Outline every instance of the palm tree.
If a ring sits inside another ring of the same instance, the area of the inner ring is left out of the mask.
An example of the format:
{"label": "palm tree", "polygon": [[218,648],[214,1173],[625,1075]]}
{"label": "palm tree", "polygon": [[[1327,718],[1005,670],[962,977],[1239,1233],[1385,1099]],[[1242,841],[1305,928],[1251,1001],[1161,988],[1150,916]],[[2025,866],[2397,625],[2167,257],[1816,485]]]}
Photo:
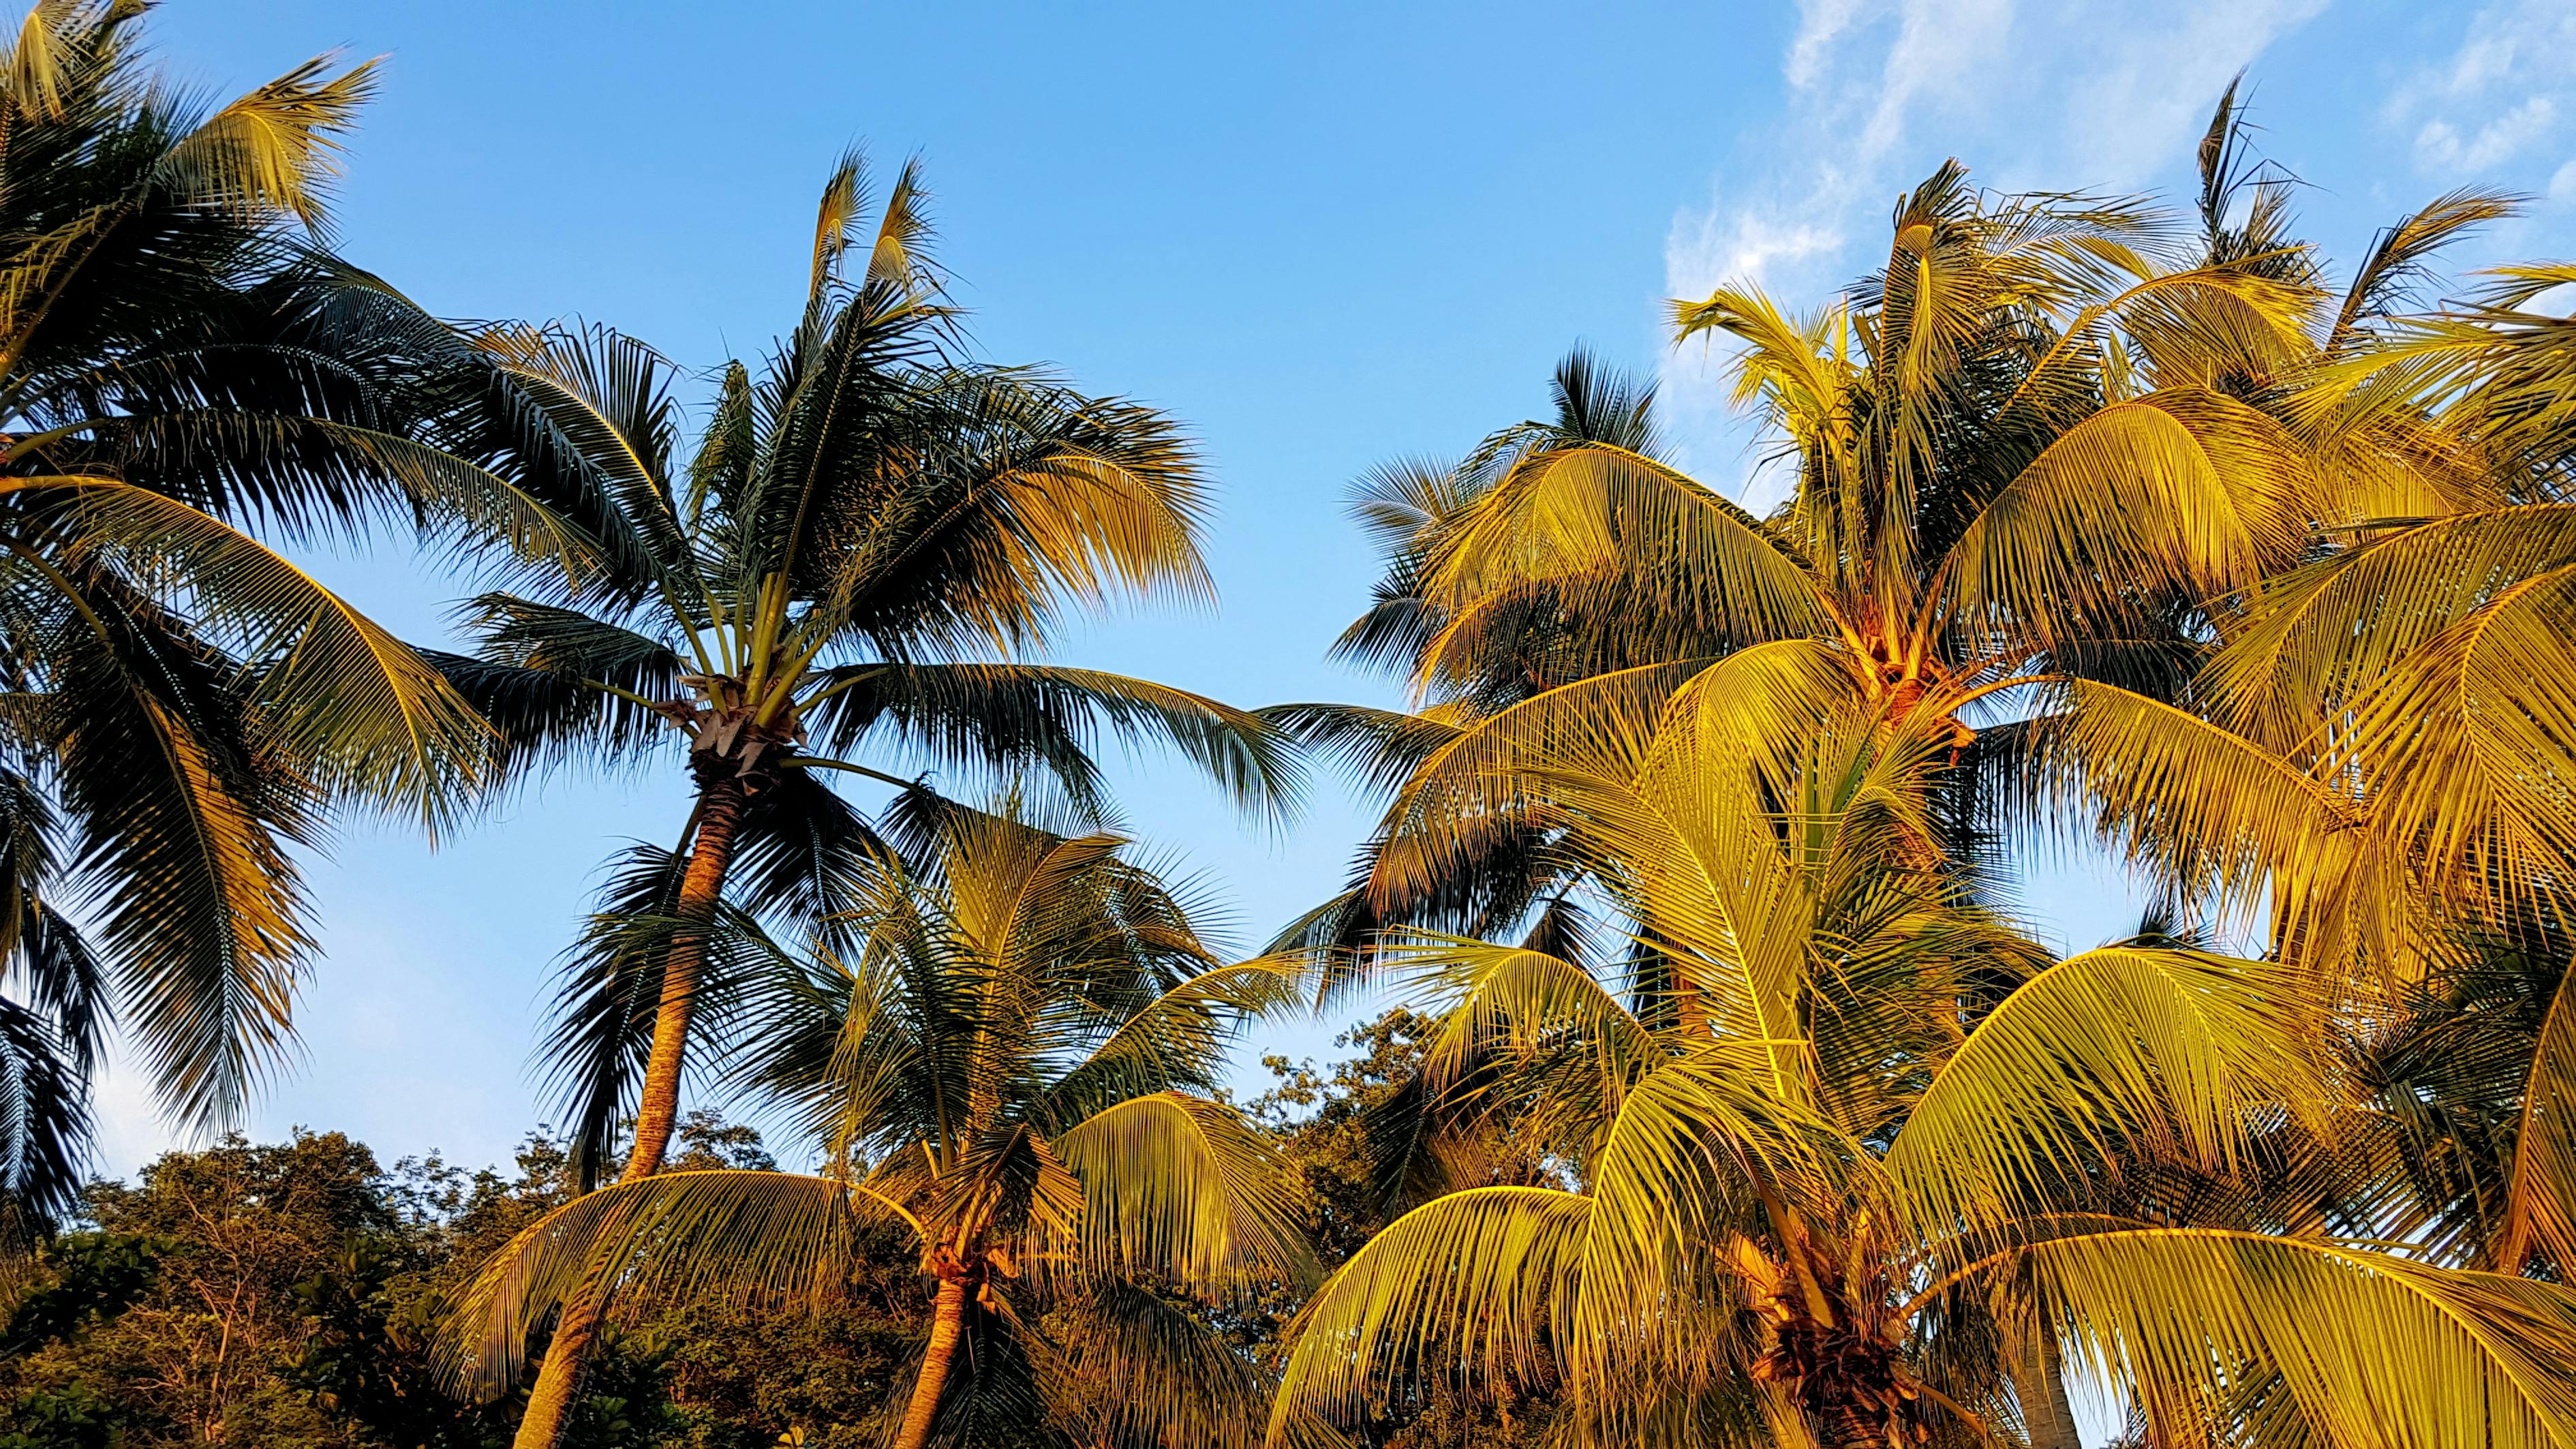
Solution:
{"label": "palm tree", "polygon": [[[2254,587],[2373,516],[2448,513],[2484,490],[2424,409],[2330,403],[2319,372],[2366,374],[2438,249],[2513,206],[2499,193],[2454,191],[2382,233],[2339,299],[2326,293],[2315,249],[2291,236],[2291,179],[2254,158],[2232,86],[2201,145],[2195,226],[2177,226],[2130,203],[1971,196],[1953,166],[1901,204],[1888,265],[1823,312],[1801,318],[1762,294],[1733,288],[1676,308],[1677,338],[1724,335],[1737,341],[1736,398],[1762,417],[1770,462],[1795,470],[1791,493],[1769,518],[1754,520],[1669,466],[1655,436],[1652,390],[1619,380],[1579,352],[1558,371],[1555,420],[1503,430],[1456,468],[1393,466],[1364,483],[1358,509],[1390,558],[1373,607],[1342,638],[1342,653],[1408,676],[1422,705],[1407,716],[1321,705],[1284,708],[1280,720],[1343,753],[1397,796],[1350,892],[1298,924],[1286,939],[1353,961],[1387,922],[1493,934],[1575,886],[1552,850],[1547,805],[1504,774],[1475,779],[1503,733],[1543,737],[1559,716],[1655,697],[1734,650],[1767,645],[1784,665],[1800,649],[1841,663],[1835,693],[1947,719],[1959,758],[1933,781],[1946,836],[1960,859],[1999,862],[2000,832],[2044,804],[2097,803],[2057,733],[2088,710],[2152,735],[2172,707],[2207,718],[2225,683],[2199,673],[2219,644],[2244,628]],[[2344,706],[2288,687],[2310,726]],[[1784,702],[1784,728],[1807,718],[1799,684]]]}
{"label": "palm tree", "polygon": [[1204,1321],[1201,1302],[1304,1273],[1309,1263],[1275,1147],[1207,1091],[1233,1026],[1296,992],[1287,967],[1218,964],[1198,937],[1185,898],[1124,856],[1118,837],[1044,831],[1007,805],[996,813],[951,810],[918,865],[879,856],[854,901],[856,954],[796,961],[749,929],[726,937],[759,958],[767,983],[739,1080],[795,1110],[831,1169],[819,1177],[741,1171],[675,1172],[622,1182],[571,1203],[524,1232],[482,1269],[451,1325],[484,1392],[507,1391],[525,1338],[555,1306],[613,1292],[635,1297],[727,1287],[798,1296],[828,1292],[862,1222],[899,1224],[935,1285],[922,1362],[890,1443],[975,1442],[978,1425],[1025,1427],[1044,1414],[1101,1444],[1248,1442],[1259,1435],[1262,1384]]}
{"label": "palm tree", "polygon": [[2035,1443],[2071,1443],[2056,1375],[2061,1356],[2126,1380],[2159,1442],[2238,1442],[2566,1444],[2576,1435],[2576,1295],[2556,1284],[2448,1265],[2371,1239],[2386,1220],[2316,1190],[2348,1179],[2335,1155],[2344,1084],[2319,1048],[2327,1010],[2295,962],[2240,960],[2146,938],[2053,961],[1974,906],[1922,803],[1950,748],[1947,725],[1919,711],[1901,724],[1855,700],[1822,731],[1784,737],[1734,704],[1767,666],[1750,649],[1699,673],[1650,730],[1567,731],[1532,765],[1561,806],[1565,849],[1623,912],[1625,999],[1583,963],[1556,952],[1417,933],[1391,950],[1447,997],[1429,1071],[1453,1111],[1509,1110],[1556,1145],[1572,1186],[1485,1186],[1441,1195],[1394,1222],[1335,1273],[1301,1316],[1273,1423],[1308,1414],[1346,1422],[1440,1379],[1553,1391],[1575,1442],[1866,1445],[1996,1442],[2023,1424]]}
{"label": "palm tree", "polygon": [[287,1040],[293,994],[314,946],[295,859],[343,805],[404,810],[435,827],[463,805],[478,783],[489,732],[424,660],[251,534],[300,543],[389,517],[443,532],[471,549],[492,538],[544,551],[548,516],[494,472],[429,440],[464,436],[481,377],[454,338],[384,286],[323,252],[336,147],[372,85],[372,69],[309,62],[220,106],[206,106],[148,66],[136,35],[142,5],[46,2],[29,11],[0,55],[0,667],[6,670],[0,775],[0,950],[27,997],[0,1005],[0,1188],[39,1216],[68,1206],[83,1164],[86,1078],[104,1021],[119,1017],[172,1114],[195,1126],[227,1121]]}
{"label": "palm tree", "polygon": [[[1773,666],[1748,702],[1791,732],[1845,700],[1942,722],[1960,766],[1939,776],[1954,845],[1966,847],[2023,750],[2033,699],[2067,678],[2169,698],[2199,660],[2215,602],[2293,562],[2327,501],[2301,438],[2241,394],[2245,375],[2285,372],[2314,351],[2305,331],[2324,294],[2253,259],[2193,256],[2195,240],[2138,202],[1981,195],[1951,163],[1901,201],[1886,265],[1829,308],[1801,317],[1758,291],[1731,287],[1675,308],[1676,340],[1723,336],[1736,343],[1736,399],[1757,408],[1776,462],[1794,472],[1788,498],[1758,519],[1657,456],[1649,391],[1609,379],[1579,355],[1559,372],[1557,422],[1507,429],[1456,470],[1389,470],[1361,501],[1392,557],[1378,603],[1343,639],[1346,651],[1406,670],[1425,707],[1408,717],[1314,706],[1281,716],[1313,738],[1363,752],[1370,769],[1400,785],[1364,882],[1308,938],[1388,919],[1488,930],[1555,885],[1547,803],[1482,765],[1506,736],[1543,737],[1573,715],[1660,698],[1717,662],[1757,648]],[[1488,858],[1515,862],[1535,887],[1477,889],[1459,883]]]}
{"label": "palm tree", "polygon": [[[1104,807],[1091,743],[1100,730],[1170,742],[1250,803],[1288,798],[1280,743],[1260,720],[1187,692],[1097,671],[1015,662],[1046,642],[1063,611],[1126,590],[1208,591],[1196,540],[1204,505],[1196,464],[1171,421],[1141,405],[1083,396],[1037,372],[961,361],[951,309],[928,262],[916,169],[899,175],[870,233],[860,161],[850,156],[832,173],[820,205],[805,312],[758,378],[733,365],[684,479],[675,475],[676,420],[665,364],[641,344],[606,331],[494,329],[480,345],[528,408],[528,431],[584,461],[598,481],[579,520],[596,543],[584,567],[540,592],[490,592],[468,606],[480,657],[443,659],[451,680],[502,729],[505,768],[560,759],[638,763],[675,741],[697,797],[677,852],[648,854],[604,916],[650,915],[669,923],[661,939],[579,955],[551,1046],[573,1113],[585,1180],[594,1180],[627,1105],[636,1113],[624,1181],[657,1172],[673,1127],[693,1020],[723,1011],[723,981],[705,976],[706,931],[742,869],[741,907],[828,921],[886,842],[817,772],[853,775],[911,792],[915,782],[847,756],[879,740],[973,769],[1039,769],[1072,807],[1095,815]],[[518,1442],[550,1445],[589,1327],[578,1304],[560,1327]]]}
{"label": "palm tree", "polygon": [[2315,560],[2255,590],[2196,686],[2192,711],[2100,700],[2049,743],[2056,775],[2092,796],[2101,823],[2138,860],[2190,890],[2213,890],[2258,909],[2272,950],[2347,994],[2339,1030],[2370,1113],[2345,1126],[2357,1162],[2342,1193],[2376,1205],[2376,1237],[2420,1243],[2434,1259],[2563,1281],[2576,1244],[2576,976],[2569,973],[2567,882],[2576,860],[2576,707],[2560,663],[2576,645],[2567,591],[2576,563],[2564,477],[2576,416],[2557,404],[2567,371],[2551,350],[2567,319],[2533,309],[2553,271],[2511,268],[2478,299],[2430,316],[2389,317],[2345,350],[2300,405],[2323,433],[2396,437],[2443,468],[2447,494],[2419,512],[2373,518],[2320,540]]}

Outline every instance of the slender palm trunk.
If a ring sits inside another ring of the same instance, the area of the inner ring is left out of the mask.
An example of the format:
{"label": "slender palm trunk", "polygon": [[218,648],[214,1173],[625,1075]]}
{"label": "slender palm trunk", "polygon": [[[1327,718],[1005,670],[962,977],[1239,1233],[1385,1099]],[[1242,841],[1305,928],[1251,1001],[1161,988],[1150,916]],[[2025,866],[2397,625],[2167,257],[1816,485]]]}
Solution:
{"label": "slender palm trunk", "polygon": [[2030,1449],[2082,1449],[2066,1385],[2061,1354],[2053,1331],[2043,1330],[2038,1349],[2025,1367],[2015,1374],[2015,1391],[2020,1402]]}
{"label": "slender palm trunk", "polygon": [[639,1104],[633,1148],[620,1182],[635,1181],[659,1171],[674,1129],[690,1019],[705,960],[707,924],[712,921],[729,871],[735,841],[749,797],[745,780],[729,772],[702,785],[698,823],[676,905],[677,924],[671,940]]}
{"label": "slender palm trunk", "polygon": [[934,1313],[923,1361],[898,1435],[891,1449],[921,1449],[928,1439],[961,1332],[969,1287],[962,1277],[942,1277],[935,1301]]}
{"label": "slender palm trunk", "polygon": [[[678,923],[671,940],[639,1104],[634,1144],[619,1182],[631,1182],[655,1174],[663,1162],[675,1124],[679,1087],[692,1008],[705,961],[705,926],[712,921],[731,864],[733,847],[748,799],[747,784],[730,772],[702,784],[698,819],[675,908]],[[514,1449],[553,1449],[560,1439],[581,1371],[598,1334],[604,1297],[600,1285],[588,1279],[563,1304],[557,1328],[513,1442]]]}

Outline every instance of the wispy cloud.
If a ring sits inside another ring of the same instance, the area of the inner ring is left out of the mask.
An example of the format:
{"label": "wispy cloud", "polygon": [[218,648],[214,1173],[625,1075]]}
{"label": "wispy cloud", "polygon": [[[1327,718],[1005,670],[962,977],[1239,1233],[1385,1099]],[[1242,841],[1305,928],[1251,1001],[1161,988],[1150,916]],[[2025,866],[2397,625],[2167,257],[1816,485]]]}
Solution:
{"label": "wispy cloud", "polygon": [[[1986,183],[2007,188],[2080,184],[2117,189],[2136,187],[2188,160],[2190,145],[2227,80],[2277,39],[2323,9],[2327,0],[2202,0],[2145,8],[2097,0],[2042,5],[2010,0],[1800,0],[1800,24],[1781,63],[1788,94],[1782,119],[1721,170],[1708,203],[1677,215],[1666,244],[1669,295],[1702,296],[1724,281],[1751,281],[1801,301],[1814,301],[1867,266],[1894,197],[1949,155],[1968,159]],[[1693,346],[1668,358],[1664,387],[1695,467],[1714,480],[1741,466],[1741,433],[1723,420],[1720,359]]]}
{"label": "wispy cloud", "polygon": [[2392,92],[2381,117],[2385,125],[2409,138],[2417,170],[2444,179],[2473,179],[2564,140],[2571,114],[2576,114],[2576,4],[2566,0],[2501,0],[2474,13],[2455,52],[2418,68]]}

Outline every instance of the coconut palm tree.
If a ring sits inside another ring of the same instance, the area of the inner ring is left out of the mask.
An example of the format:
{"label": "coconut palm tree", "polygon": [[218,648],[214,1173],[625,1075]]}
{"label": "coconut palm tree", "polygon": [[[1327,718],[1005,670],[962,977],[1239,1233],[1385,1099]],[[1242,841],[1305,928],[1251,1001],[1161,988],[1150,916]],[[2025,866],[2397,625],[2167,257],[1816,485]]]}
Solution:
{"label": "coconut palm tree", "polygon": [[1373,607],[1342,638],[1345,655],[1405,675],[1422,703],[1411,715],[1303,705],[1277,715],[1398,796],[1352,887],[1287,937],[1353,960],[1387,921],[1491,935],[1570,888],[1541,799],[1443,778],[1444,753],[1479,754],[1486,729],[1544,731],[1547,717],[1671,685],[1735,650],[1803,635],[1843,660],[1853,695],[1948,718],[1960,758],[1933,782],[1954,854],[1996,862],[2000,830],[2083,779],[2035,765],[2045,734],[2080,708],[2154,719],[2166,703],[2207,715],[2200,666],[2244,622],[2246,590],[2372,516],[2450,511],[2483,490],[2418,412],[2323,403],[2320,369],[2367,366],[2442,247],[2512,209],[2511,197],[2468,189],[2444,196],[2381,234],[2339,299],[2326,293],[2315,249],[2291,236],[2292,179],[2254,157],[2232,85],[2203,140],[2193,225],[2178,225],[2126,203],[1974,197],[1950,167],[1900,205],[1889,265],[1810,318],[1742,288],[1676,307],[1677,336],[1734,339],[1737,401],[1758,410],[1771,463],[1794,471],[1788,497],[1758,521],[1672,468],[1655,436],[1652,389],[1620,380],[1579,352],[1558,371],[1554,420],[1504,429],[1454,469],[1400,464],[1364,482],[1358,510],[1390,559]]}
{"label": "coconut palm tree", "polygon": [[[1438,1197],[1398,1219],[1339,1268],[1301,1316],[1273,1422],[1308,1414],[1350,1423],[1439,1379],[1553,1392],[1574,1442],[1864,1445],[2067,1441],[2063,1395],[2049,1390],[2061,1357],[2126,1380],[2160,1442],[2454,1443],[2566,1444],[2576,1433],[2576,1297],[2560,1285],[2455,1266],[2363,1241],[2386,1221],[2325,1190],[2351,1179],[2333,1151],[2346,1085],[2320,1049],[2327,1011],[2299,966],[2141,940],[2053,960],[1976,908],[1922,803],[1951,746],[1939,717],[1855,704],[1799,736],[1748,724],[1736,702],[1774,666],[1747,649],[1697,674],[1638,728],[1566,729],[1525,766],[1560,801],[1564,848],[1618,905],[1631,942],[1616,983],[1559,953],[1418,933],[1390,950],[1446,996],[1429,1070],[1456,1112],[1506,1108],[1557,1145],[1570,1186],[1481,1186]],[[2293,1141],[2327,1163],[2302,1165],[2279,1150]]]}
{"label": "coconut palm tree", "polygon": [[[744,909],[830,921],[886,842],[822,771],[911,791],[917,782],[849,756],[874,744],[970,769],[1037,770],[1072,807],[1096,816],[1105,808],[1092,748],[1100,731],[1172,744],[1249,803],[1283,804],[1290,790],[1279,740],[1263,722],[1198,695],[1116,675],[1018,660],[1047,641],[1063,612],[1122,591],[1208,591],[1196,537],[1205,506],[1196,463],[1170,420],[1138,404],[1084,396],[1036,372],[966,362],[929,260],[917,172],[906,167],[870,228],[862,167],[849,156],[823,189],[804,314],[759,375],[733,365],[684,477],[674,465],[678,427],[664,363],[644,346],[604,330],[493,329],[479,344],[527,410],[528,430],[585,461],[600,482],[581,521],[597,543],[581,568],[538,590],[487,592],[468,607],[479,656],[443,658],[449,677],[502,731],[504,770],[571,759],[616,765],[677,756],[696,794],[680,847],[625,873],[610,920],[642,914],[667,923],[661,937],[578,954],[549,1053],[560,1066],[586,1180],[595,1176],[627,1107],[635,1112],[624,1180],[657,1172],[672,1130],[694,1023],[723,1010],[724,979],[706,976],[706,933],[732,886]],[[519,1442],[549,1445],[589,1328],[578,1304],[559,1330]]]}
{"label": "coconut palm tree", "polygon": [[625,1181],[579,1199],[526,1230],[484,1268],[453,1320],[467,1366],[487,1393],[508,1389],[526,1336],[556,1306],[594,1293],[636,1302],[657,1294],[733,1287],[804,1296],[829,1291],[860,1223],[892,1223],[911,1239],[933,1288],[923,1358],[889,1442],[904,1449],[1048,1416],[1095,1444],[1248,1442],[1259,1436],[1263,1385],[1202,1318],[1207,1302],[1305,1272],[1309,1263],[1275,1147],[1208,1091],[1231,1030],[1248,1015],[1296,994],[1290,969],[1265,963],[1221,966],[1198,937],[1185,896],[1126,858],[1118,837],[1041,830],[1008,804],[995,812],[950,810],[920,863],[879,856],[854,902],[855,954],[795,961],[749,929],[726,938],[766,968],[754,1048],[737,1062],[741,1082],[793,1109],[831,1169],[818,1177],[754,1172],[676,1172]]}
{"label": "coconut palm tree", "polygon": [[295,857],[344,805],[402,810],[436,826],[464,804],[479,780],[489,732],[422,658],[254,536],[300,543],[386,518],[445,532],[471,549],[489,538],[543,552],[554,527],[545,509],[477,461],[432,444],[433,433],[462,437],[481,380],[458,341],[384,286],[324,253],[336,147],[372,85],[372,69],[309,62],[222,105],[206,105],[150,66],[137,38],[142,5],[46,2],[29,11],[0,54],[0,665],[6,672],[0,777],[0,951],[23,998],[0,1005],[0,1189],[39,1213],[67,1206],[82,1169],[85,1081],[101,1024],[116,1015],[173,1115],[197,1126],[228,1120],[288,1037],[291,1001],[314,944]]}
{"label": "coconut palm tree", "polygon": [[[1833,676],[1836,696],[1942,722],[1960,765],[1940,777],[1955,844],[1965,847],[2022,748],[2033,696],[2051,681],[2076,677],[2161,698],[2178,690],[2206,645],[2214,602],[2295,561],[2327,501],[2302,439],[2243,395],[2243,376],[2286,372],[2314,353],[2305,329],[2324,294],[2251,259],[2195,256],[2198,239],[2137,202],[1980,195],[1952,163],[1901,201],[1886,265],[1827,309],[1801,317],[1756,290],[1732,287],[1675,308],[1676,338],[1734,341],[1737,400],[1754,408],[1792,488],[1775,513],[1757,518],[1657,456],[1648,390],[1610,380],[1579,356],[1559,372],[1557,421],[1506,430],[1456,470],[1392,470],[1369,486],[1361,504],[1391,555],[1378,603],[1344,638],[1345,650],[1406,670],[1425,707],[1408,716],[1313,706],[1279,716],[1317,740],[1363,752],[1368,768],[1400,786],[1363,883],[1310,929],[1352,944],[1351,920],[1426,920],[1454,929],[1493,929],[1555,883],[1547,802],[1500,777],[1452,768],[1503,733],[1545,734],[1562,717],[1672,690],[1717,662],[1756,647],[1797,678]],[[1461,886],[1488,857],[1513,862],[1538,889]]]}

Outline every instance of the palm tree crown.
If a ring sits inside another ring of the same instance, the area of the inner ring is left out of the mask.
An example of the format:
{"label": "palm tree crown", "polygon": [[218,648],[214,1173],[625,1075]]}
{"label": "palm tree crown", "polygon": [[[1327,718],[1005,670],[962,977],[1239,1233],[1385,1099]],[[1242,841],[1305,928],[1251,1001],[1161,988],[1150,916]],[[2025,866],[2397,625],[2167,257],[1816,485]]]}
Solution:
{"label": "palm tree crown", "polygon": [[2059,1364],[2080,1361],[2116,1372],[2161,1443],[2246,1432],[2336,1443],[2443,1444],[2469,1402],[2496,1443],[2550,1444],[2576,1424],[2562,1357],[2576,1330],[2576,1300],[2556,1285],[2445,1266],[2358,1243],[2389,1225],[2364,1198],[2319,1193],[2336,1175],[2311,1163],[2340,1099],[2302,968],[2139,940],[2054,961],[1971,904],[1920,804],[1946,753],[1947,726],[1924,715],[1896,728],[1858,702],[1821,735],[1765,739],[1742,731],[1724,694],[1694,679],[1657,733],[1565,735],[1540,765],[1566,820],[1566,847],[1636,924],[1613,981],[1562,950],[1419,935],[1392,950],[1448,999],[1429,1067],[1437,1112],[1506,1112],[1553,1142],[1569,1186],[1475,1186],[1434,1197],[1393,1223],[1340,1268],[1303,1314],[1273,1423],[1290,1440],[1301,1414],[1350,1423],[1441,1382],[1504,1383],[1557,1402],[1563,1430],[1582,1442],[1890,1444],[1989,1443],[2018,1423],[2039,1443],[2073,1444]]}
{"label": "palm tree crown", "polygon": [[[1284,758],[1259,722],[1202,697],[1111,674],[1010,661],[1046,641],[1063,610],[1132,589],[1206,590],[1196,537],[1204,503],[1194,460],[1168,419],[1133,403],[1087,398],[1035,372],[957,361],[956,319],[929,268],[917,175],[907,167],[868,231],[862,168],[850,158],[824,188],[805,313],[760,375],[729,367],[709,426],[684,474],[673,462],[678,428],[665,365],[644,346],[605,331],[494,331],[484,344],[530,407],[533,428],[577,451],[600,481],[579,520],[600,539],[588,570],[558,581],[552,595],[488,592],[469,606],[480,657],[445,661],[453,679],[500,725],[511,764],[642,760],[671,740],[682,746],[700,803],[665,887],[697,870],[702,914],[737,857],[758,863],[754,908],[792,904],[819,920],[878,834],[814,773],[826,769],[909,789],[912,781],[845,757],[877,741],[967,769],[1037,768],[1078,809],[1101,808],[1094,730],[1168,739],[1249,800],[1281,798]],[[580,1089],[587,1146],[617,1117],[621,1040]]]}

